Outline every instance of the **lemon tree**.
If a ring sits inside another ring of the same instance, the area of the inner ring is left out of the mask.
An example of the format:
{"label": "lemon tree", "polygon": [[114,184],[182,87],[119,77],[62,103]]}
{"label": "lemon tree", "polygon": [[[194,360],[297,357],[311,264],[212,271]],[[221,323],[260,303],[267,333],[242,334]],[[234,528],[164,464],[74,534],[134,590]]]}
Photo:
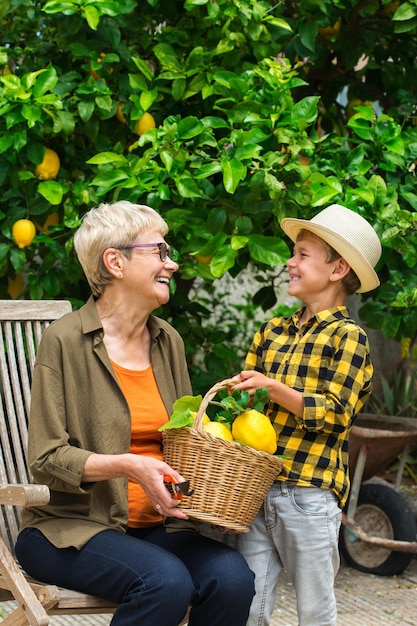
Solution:
{"label": "lemon tree", "polygon": [[[179,251],[181,261],[169,303],[157,312],[173,322],[184,338],[195,393],[240,369],[253,332],[251,327],[278,305],[277,297],[285,281],[284,264],[291,250],[279,227],[280,219],[287,216],[310,218],[331,201],[346,204],[374,223],[385,250],[378,269],[382,287],[362,298],[359,315],[368,325],[399,341],[404,337],[412,352],[417,334],[417,244],[415,234],[417,199],[415,180],[417,164],[417,7],[414,2],[301,1],[296,4],[266,0],[186,0],[150,0],[138,3],[133,0],[68,1],[3,0],[0,13],[0,277],[24,276],[24,298],[69,298],[77,308],[91,293],[73,249],[73,234],[86,210],[102,201],[127,200],[148,204],[159,210],[170,226],[170,243]],[[60,216],[57,224],[38,234],[29,246],[17,247],[12,234],[13,223],[26,217],[42,226],[54,211]],[[212,287],[225,276],[238,285],[244,304],[228,304],[228,294]],[[36,170],[47,153],[48,147],[59,157],[60,166],[37,177]],[[154,130],[143,132],[138,120],[158,120]],[[247,268],[255,278],[256,289],[240,278]],[[347,104],[356,98],[366,104],[351,111]],[[1,280],[0,296],[8,299],[7,280]]]}

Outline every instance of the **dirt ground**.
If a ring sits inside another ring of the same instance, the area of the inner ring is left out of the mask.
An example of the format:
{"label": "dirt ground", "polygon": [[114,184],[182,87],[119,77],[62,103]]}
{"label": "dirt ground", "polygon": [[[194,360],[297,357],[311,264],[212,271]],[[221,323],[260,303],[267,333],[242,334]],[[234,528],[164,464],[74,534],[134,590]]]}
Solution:
{"label": "dirt ground", "polygon": [[[417,622],[417,560],[413,559],[410,565],[401,575],[392,577],[381,577],[362,573],[343,564],[337,576],[335,587],[338,610],[338,626],[371,626],[394,625],[398,624],[416,626]],[[293,588],[284,575],[280,582],[272,621],[270,626],[297,626],[298,622],[296,614],[295,594]]]}

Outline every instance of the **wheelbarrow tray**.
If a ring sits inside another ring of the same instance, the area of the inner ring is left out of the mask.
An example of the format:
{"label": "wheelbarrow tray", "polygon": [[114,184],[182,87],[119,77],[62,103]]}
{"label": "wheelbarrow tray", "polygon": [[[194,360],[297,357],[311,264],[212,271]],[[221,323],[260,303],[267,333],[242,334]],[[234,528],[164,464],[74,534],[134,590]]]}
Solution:
{"label": "wheelbarrow tray", "polygon": [[349,470],[353,477],[355,470],[360,450],[363,445],[367,445],[367,456],[361,479],[365,481],[380,474],[393,463],[406,447],[412,445],[417,442],[417,419],[404,417],[363,413],[358,415],[351,429],[349,447]]}

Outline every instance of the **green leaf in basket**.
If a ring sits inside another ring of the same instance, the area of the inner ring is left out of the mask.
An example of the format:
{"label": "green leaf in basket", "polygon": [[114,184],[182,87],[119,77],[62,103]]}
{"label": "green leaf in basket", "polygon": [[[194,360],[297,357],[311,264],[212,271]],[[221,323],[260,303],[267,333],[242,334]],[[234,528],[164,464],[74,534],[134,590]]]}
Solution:
{"label": "green leaf in basket", "polygon": [[253,397],[253,403],[252,405],[254,409],[262,413],[266,404],[269,400],[269,392],[266,388],[262,387],[257,389],[256,390]]}
{"label": "green leaf in basket", "polygon": [[[234,391],[233,394],[224,398],[220,401],[220,405],[234,417],[235,417],[246,410],[241,402],[241,393],[243,392],[238,391]],[[247,394],[248,398],[249,400],[249,394]]]}
{"label": "green leaf in basket", "polygon": [[[265,388],[256,389],[252,400],[249,393],[244,390],[234,390],[232,394],[224,397],[218,402],[211,403],[219,405],[224,409],[217,415],[221,415],[224,418],[227,412],[230,416],[232,422],[237,416],[251,408],[253,408],[261,412],[269,399],[269,391]],[[221,420],[216,417],[216,421],[226,421],[223,419]]]}
{"label": "green leaf in basket", "polygon": [[202,395],[194,396],[188,396],[186,395],[176,400],[173,404],[173,412],[168,422],[163,425],[158,429],[160,432],[171,429],[189,427],[193,425],[196,414],[202,401]]}
{"label": "green leaf in basket", "polygon": [[189,409],[173,412],[168,422],[159,427],[158,431],[163,432],[161,431],[172,429],[188,427],[191,427],[193,424],[195,416],[195,412],[193,412]]}
{"label": "green leaf in basket", "polygon": [[213,421],[216,421],[220,423],[223,423],[227,425],[231,425],[234,420],[234,416],[230,413],[227,411],[220,411],[214,416]]}
{"label": "green leaf in basket", "polygon": [[173,408],[174,412],[180,411],[184,411],[188,409],[191,411],[197,412],[200,406],[202,401],[202,395],[194,396],[185,395],[176,400],[173,404]]}
{"label": "green leaf in basket", "polygon": [[250,403],[250,396],[249,392],[245,390],[239,391],[240,390],[235,390],[232,394],[232,396],[242,411],[246,409]]}

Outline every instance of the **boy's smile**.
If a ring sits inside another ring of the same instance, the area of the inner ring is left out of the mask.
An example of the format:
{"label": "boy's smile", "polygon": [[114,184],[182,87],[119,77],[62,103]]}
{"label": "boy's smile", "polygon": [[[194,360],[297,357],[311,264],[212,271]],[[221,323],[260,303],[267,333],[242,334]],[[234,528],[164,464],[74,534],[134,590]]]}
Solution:
{"label": "boy's smile", "polygon": [[329,277],[333,272],[337,262],[329,263],[326,262],[326,250],[320,242],[312,239],[303,239],[295,243],[294,248],[293,255],[286,263],[290,279],[288,293],[303,299],[308,292],[317,293],[321,291],[327,287],[329,283]]}

